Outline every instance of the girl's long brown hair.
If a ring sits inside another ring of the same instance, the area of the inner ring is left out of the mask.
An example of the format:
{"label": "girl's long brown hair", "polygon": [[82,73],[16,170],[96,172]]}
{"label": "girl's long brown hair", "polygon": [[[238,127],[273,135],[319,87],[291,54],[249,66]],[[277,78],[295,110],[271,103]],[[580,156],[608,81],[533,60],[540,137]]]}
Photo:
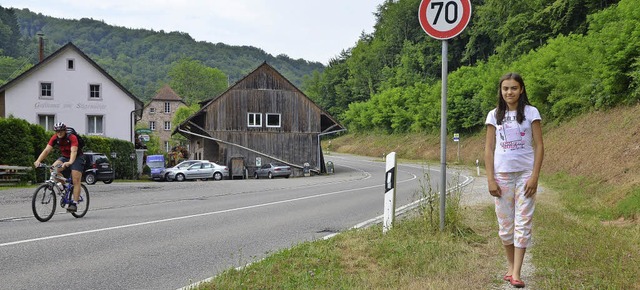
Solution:
{"label": "girl's long brown hair", "polygon": [[518,82],[522,88],[522,93],[519,98],[518,102],[517,111],[517,122],[520,124],[526,119],[524,114],[525,106],[530,104],[528,99],[524,82],[522,77],[519,74],[511,72],[513,73],[508,73],[501,77],[498,87],[498,102],[497,106],[496,115],[497,124],[501,125],[505,117],[506,112],[508,108],[506,103],[503,98],[501,88],[503,81],[512,79]]}

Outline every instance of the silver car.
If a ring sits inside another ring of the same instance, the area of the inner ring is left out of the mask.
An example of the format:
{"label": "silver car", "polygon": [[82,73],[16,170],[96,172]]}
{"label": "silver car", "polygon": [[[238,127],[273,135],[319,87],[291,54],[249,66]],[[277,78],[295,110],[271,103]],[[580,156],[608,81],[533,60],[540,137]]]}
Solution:
{"label": "silver car", "polygon": [[172,181],[175,176],[175,173],[179,171],[187,168],[194,164],[202,162],[202,160],[185,160],[172,167],[167,168],[163,169],[160,176],[166,181]]}
{"label": "silver car", "polygon": [[259,179],[261,177],[266,177],[270,179],[277,177],[282,177],[289,178],[292,173],[291,167],[285,164],[278,162],[274,162],[263,165],[255,171],[254,176],[255,179]]}
{"label": "silver car", "polygon": [[199,161],[188,166],[169,171],[166,176],[167,180],[171,180],[182,181],[191,179],[195,179],[208,180],[208,179],[221,180],[229,176],[229,171],[228,167],[216,164],[217,163],[206,161]]}

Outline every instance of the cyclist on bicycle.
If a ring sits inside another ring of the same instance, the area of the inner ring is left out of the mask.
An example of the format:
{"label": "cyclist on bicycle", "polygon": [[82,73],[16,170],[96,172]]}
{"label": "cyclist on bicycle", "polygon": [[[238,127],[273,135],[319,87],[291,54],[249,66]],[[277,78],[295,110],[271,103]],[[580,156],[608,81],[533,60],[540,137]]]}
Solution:
{"label": "cyclist on bicycle", "polygon": [[52,150],[54,145],[58,145],[62,155],[52,164],[55,166],[61,164],[63,166],[57,170],[68,177],[68,168],[71,168],[71,175],[74,187],[73,188],[73,202],[68,206],[67,211],[72,212],[77,211],[77,204],[80,196],[82,173],[84,169],[84,159],[82,151],[79,148],[78,138],[72,134],[68,134],[66,125],[63,122],[59,122],[54,125],[54,131],[56,132],[50,139],[47,145],[34,163],[34,166],[39,167],[41,162],[45,159]]}

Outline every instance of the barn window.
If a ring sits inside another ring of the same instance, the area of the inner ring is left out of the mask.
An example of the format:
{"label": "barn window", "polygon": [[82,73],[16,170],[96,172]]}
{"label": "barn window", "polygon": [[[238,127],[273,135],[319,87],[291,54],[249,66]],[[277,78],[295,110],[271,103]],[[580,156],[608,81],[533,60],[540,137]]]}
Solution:
{"label": "barn window", "polygon": [[277,128],[281,127],[281,114],[269,113],[267,113],[266,116],[266,127]]}
{"label": "barn window", "polygon": [[248,113],[248,127],[262,127],[262,117],[261,113]]}

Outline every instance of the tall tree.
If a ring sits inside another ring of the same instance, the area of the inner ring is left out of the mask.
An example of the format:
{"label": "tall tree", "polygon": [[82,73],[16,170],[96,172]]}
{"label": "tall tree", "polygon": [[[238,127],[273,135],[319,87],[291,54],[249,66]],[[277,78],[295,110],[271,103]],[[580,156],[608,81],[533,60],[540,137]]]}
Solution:
{"label": "tall tree", "polygon": [[170,69],[168,73],[170,79],[169,84],[178,94],[184,97],[186,103],[190,105],[216,96],[224,91],[228,86],[228,78],[220,69],[208,67],[199,61],[185,58],[175,63]]}
{"label": "tall tree", "polygon": [[14,9],[8,9],[0,7],[0,55],[11,56],[9,57],[18,58],[20,55],[19,43],[20,37],[20,32],[17,20]]}

